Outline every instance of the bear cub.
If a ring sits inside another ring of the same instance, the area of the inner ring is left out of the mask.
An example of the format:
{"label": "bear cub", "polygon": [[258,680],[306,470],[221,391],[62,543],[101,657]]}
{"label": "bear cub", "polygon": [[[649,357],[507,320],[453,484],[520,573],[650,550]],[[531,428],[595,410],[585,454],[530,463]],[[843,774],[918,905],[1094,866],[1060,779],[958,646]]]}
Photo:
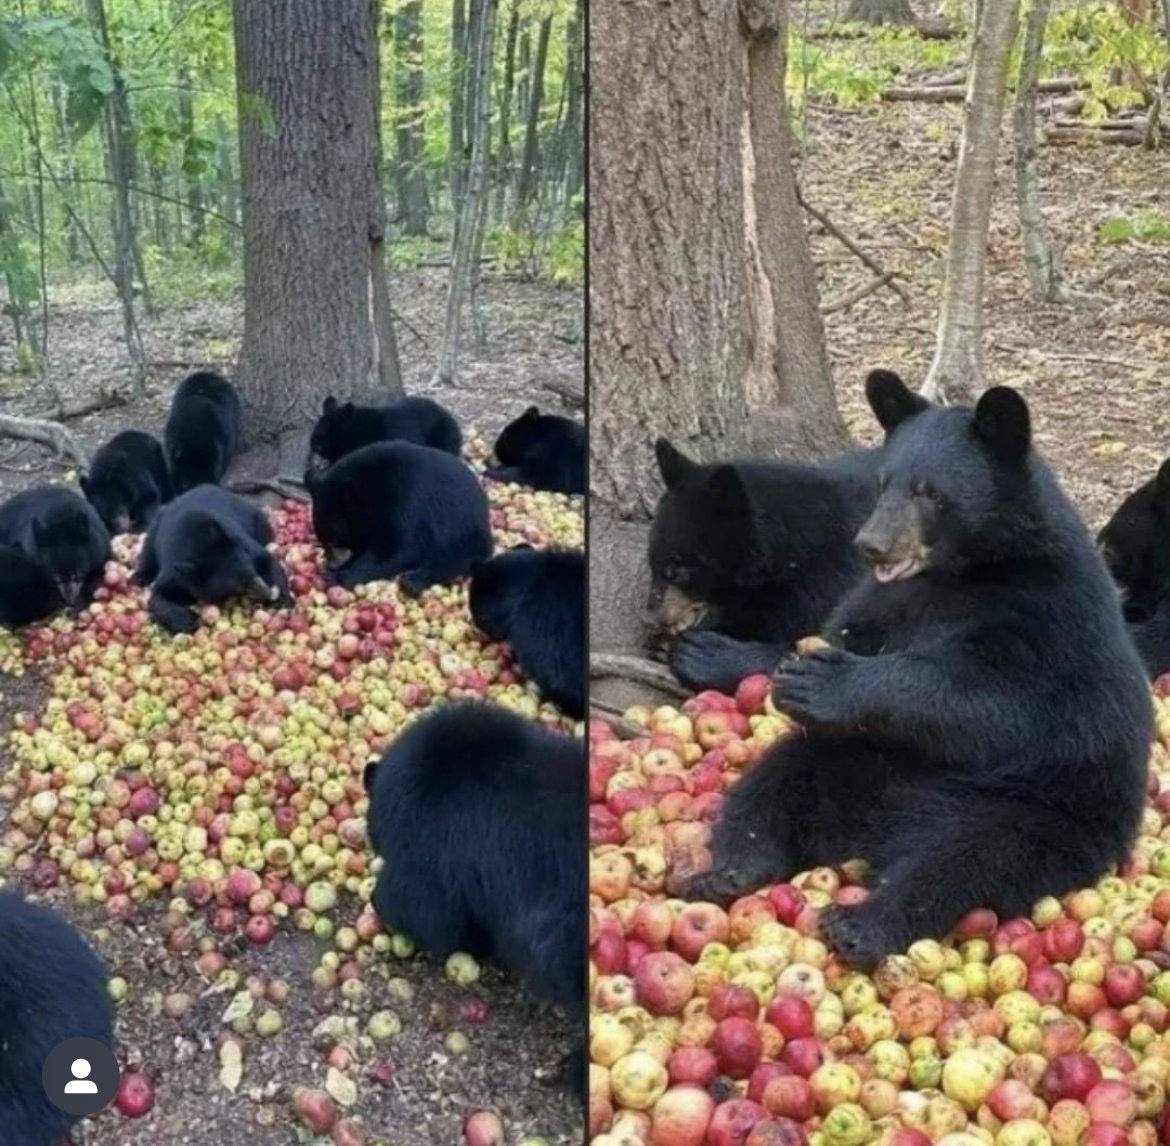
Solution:
{"label": "bear cub", "polygon": [[197,605],[218,602],[244,595],[269,604],[287,605],[291,600],[286,575],[278,560],[265,548],[273,539],[272,527],[262,509],[216,485],[201,485],[179,496],[164,509],[146,536],[135,577],[138,584],[151,586],[149,616],[170,633],[195,631],[198,625]]}
{"label": "bear cub", "polygon": [[361,447],[383,441],[399,440],[433,448],[459,456],[462,448],[462,433],[456,420],[444,407],[426,397],[407,397],[384,407],[362,406],[349,402],[342,404],[331,396],[324,400],[321,416],[315,425],[310,438],[310,453],[329,464]]}
{"label": "bear cub", "polygon": [[1170,459],[1160,466],[1155,476],[1127,497],[1097,537],[1102,554],[1123,595],[1123,611],[1130,624],[1130,632],[1152,678],[1170,671]]}
{"label": "bear cub", "polygon": [[1017,392],[1002,386],[987,391],[973,408],[935,408],[887,372],[870,377],[866,394],[888,436],[877,476],[877,502],[856,543],[871,569],[836,608],[824,631],[830,647],[783,663],[774,679],[774,704],[804,726],[804,733],[783,739],[731,789],[713,834],[713,868],[691,881],[690,895],[724,901],[810,867],[860,858],[869,863],[871,895],[860,904],[829,909],[822,919],[827,940],[850,962],[864,967],[924,936],[940,936],[973,907],[991,907],[1003,918],[1026,914],[1038,898],[1090,884],[1129,854],[1142,814],[1152,727],[1149,690],[1123,621],[1116,590],[1085,526],[1032,445],[1029,410]]}
{"label": "bear cub", "polygon": [[[109,533],[96,511],[78,492],[63,486],[45,485],[18,493],[0,507],[0,545],[8,545],[20,550],[35,566],[45,571],[62,603],[73,608],[82,608],[91,602],[111,552]],[[12,578],[31,577],[34,573],[26,566],[24,570],[9,571]],[[47,599],[43,591],[39,595],[43,601]]]}
{"label": "bear cub", "polygon": [[0,545],[0,625],[10,628],[18,628],[46,619],[64,607],[65,603],[48,569],[39,562],[29,557],[19,548],[9,545]]}
{"label": "bear cub", "polygon": [[[508,711],[485,704],[463,702],[445,706],[416,720],[399,736],[381,761],[366,766],[370,842],[383,862],[373,893],[373,906],[386,926],[404,932],[441,959],[458,950],[491,959],[524,979],[535,992],[566,1008],[577,1027],[583,1024],[586,988],[585,953],[587,908],[585,823],[586,771],[583,742],[543,728]],[[575,1051],[574,1074],[583,1066],[583,1056]]]}
{"label": "bear cub", "polygon": [[537,551],[522,545],[474,567],[469,592],[470,613],[477,627],[495,641],[507,641],[519,666],[546,696],[574,718],[582,719],[585,709],[585,562],[581,551]]}
{"label": "bear cub", "polygon": [[171,481],[162,444],[151,434],[136,430],[128,430],[118,434],[96,452],[86,474],[80,475],[79,484],[84,495],[95,508],[111,535],[132,531],[140,532],[148,528],[162,507],[171,497]]}
{"label": "bear cub", "polygon": [[182,493],[200,484],[219,484],[241,444],[241,402],[234,386],[215,371],[202,371],[191,374],[177,387],[164,430],[164,443],[174,494]]}
{"label": "bear cub", "polygon": [[50,1104],[42,1085],[42,1067],[55,1046],[71,1038],[89,1038],[114,1048],[112,1012],[102,963],[74,928],[54,912],[11,893],[0,893],[0,1067],[0,1138],[10,1146],[56,1146],[66,1138],[77,1118]]}
{"label": "bear cub", "polygon": [[311,496],[314,531],[325,552],[332,582],[349,589],[369,581],[399,578],[400,587],[411,595],[469,574],[475,563],[489,557],[492,550],[487,497],[475,475],[459,458],[445,452],[403,441],[365,446],[345,456],[324,471],[306,471],[304,483]]}
{"label": "bear cub", "polygon": [[864,571],[864,563],[852,540],[874,505],[878,450],[851,451],[818,465],[751,461],[697,464],[663,438],[656,443],[657,460],[665,486],[652,523],[649,542],[651,590],[648,608],[655,643],[666,644],[672,672],[689,687],[733,692],[741,678],[755,672],[770,672],[800,638],[819,631],[837,602]]}
{"label": "bear cub", "polygon": [[486,476],[498,481],[524,484],[536,489],[582,495],[585,491],[586,439],[584,426],[564,416],[541,414],[537,406],[529,406],[524,413],[507,425],[496,440],[493,452],[498,465],[486,471]]}

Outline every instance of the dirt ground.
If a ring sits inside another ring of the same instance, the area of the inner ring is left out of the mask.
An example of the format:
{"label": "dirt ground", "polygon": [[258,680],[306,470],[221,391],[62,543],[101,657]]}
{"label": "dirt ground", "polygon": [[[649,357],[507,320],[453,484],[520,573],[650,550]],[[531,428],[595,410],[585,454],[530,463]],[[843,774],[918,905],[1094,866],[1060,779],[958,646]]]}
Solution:
{"label": "dirt ground", "polygon": [[[131,985],[117,1016],[118,1057],[123,1071],[141,1065],[157,1084],[153,1112],[134,1122],[109,1111],[74,1130],[75,1146],[221,1146],[234,1139],[270,1146],[311,1140],[290,1113],[290,1097],[295,1086],[321,1087],[326,1073],[321,1041],[313,1030],[328,1013],[367,1015],[387,1003],[373,987],[370,999],[354,1008],[316,993],[308,978],[327,945],[285,928],[267,948],[241,943],[231,962],[241,973],[286,979],[292,989],[278,1037],[245,1039],[243,1081],[234,1095],[218,1082],[218,1048],[231,991],[208,984],[163,945],[159,922],[165,903],[149,904],[130,925],[111,924],[96,910],[81,910],[57,894],[49,898],[93,940],[112,972]],[[377,1081],[356,1073],[358,1101],[343,1113],[362,1122],[370,1142],[394,1146],[453,1146],[468,1112],[491,1108],[501,1116],[511,1143],[535,1134],[558,1146],[579,1146],[584,1115],[557,1080],[571,1034],[567,1020],[488,967],[473,988],[458,988],[426,957],[387,961],[385,974],[407,979],[414,987],[413,1001],[392,1003],[404,1027],[382,1056],[393,1066],[393,1078]],[[446,272],[431,269],[398,276],[395,304],[406,385],[414,392],[431,392],[455,412],[467,432],[490,439],[507,420],[533,401],[555,412],[570,412],[544,382],[582,388],[582,310],[580,293],[490,276],[484,281],[488,339],[481,349],[470,339],[457,383],[438,394],[428,386],[441,332]],[[242,335],[242,302],[235,298],[170,310],[142,322],[151,366],[146,400],[71,421],[70,428],[90,451],[125,426],[160,429],[171,389],[189,370],[209,364],[230,371]],[[55,379],[69,401],[127,384],[119,314],[106,290],[63,290],[53,306],[50,348]],[[0,442],[0,491],[5,494],[68,472],[38,446]],[[26,414],[45,409],[44,396],[29,391],[27,376],[17,374],[10,327],[0,327],[0,410]],[[0,676],[0,721],[7,728],[14,712],[42,709],[45,685],[31,674],[21,679]],[[195,1005],[178,1021],[162,1013],[162,996],[188,992]],[[466,1053],[453,1055],[444,1042],[453,1030],[470,1040]],[[469,1002],[486,1004],[487,1018],[472,1022],[464,1010]],[[338,913],[338,922],[351,922],[357,907]],[[0,776],[8,762],[0,744]]]}

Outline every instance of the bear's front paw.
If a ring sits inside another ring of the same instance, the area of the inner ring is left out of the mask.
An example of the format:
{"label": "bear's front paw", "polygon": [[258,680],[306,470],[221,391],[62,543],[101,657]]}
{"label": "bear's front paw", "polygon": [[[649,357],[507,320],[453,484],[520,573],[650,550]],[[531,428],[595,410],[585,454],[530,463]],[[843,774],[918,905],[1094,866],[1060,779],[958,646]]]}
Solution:
{"label": "bear's front paw", "polygon": [[823,936],[828,944],[835,950],[853,967],[864,970],[870,969],[888,955],[901,950],[903,944],[898,940],[897,928],[892,921],[884,917],[881,908],[866,902],[855,906],[826,908],[821,914],[820,924]]}
{"label": "bear's front paw", "polygon": [[747,892],[756,889],[744,874],[734,869],[712,869],[693,876],[685,884],[682,890],[682,898],[695,902],[707,902],[722,906],[729,904]]}
{"label": "bear's front paw", "polygon": [[681,633],[674,642],[669,654],[670,669],[681,683],[694,690],[713,689],[732,693],[741,678],[735,663],[741,642],[718,631],[707,629],[693,629]]}
{"label": "bear's front paw", "polygon": [[805,656],[786,659],[777,669],[773,679],[773,702],[777,708],[803,725],[840,725],[853,722],[854,714],[849,689],[851,670],[856,657],[844,651],[833,648],[826,648]]}

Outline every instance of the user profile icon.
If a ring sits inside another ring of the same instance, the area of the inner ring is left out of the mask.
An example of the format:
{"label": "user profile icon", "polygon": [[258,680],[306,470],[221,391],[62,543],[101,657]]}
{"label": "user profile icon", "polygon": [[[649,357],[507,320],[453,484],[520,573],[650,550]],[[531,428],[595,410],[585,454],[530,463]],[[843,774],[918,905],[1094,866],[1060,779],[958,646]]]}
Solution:
{"label": "user profile icon", "polygon": [[80,1037],[67,1040],[57,1045],[46,1058],[42,1070],[42,1084],[49,1101],[58,1108],[78,1118],[94,1115],[114,1100],[118,1091],[120,1074],[116,1059],[110,1047],[97,1040]]}

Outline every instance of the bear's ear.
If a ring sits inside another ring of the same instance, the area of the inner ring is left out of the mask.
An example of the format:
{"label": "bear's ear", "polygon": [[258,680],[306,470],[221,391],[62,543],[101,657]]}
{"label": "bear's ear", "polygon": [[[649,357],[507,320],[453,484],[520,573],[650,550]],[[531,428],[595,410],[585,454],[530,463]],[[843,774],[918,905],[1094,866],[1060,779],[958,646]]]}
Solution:
{"label": "bear's ear", "polygon": [[335,397],[330,395],[324,399],[322,407],[322,413],[327,415],[333,412],[337,408],[338,403]]}
{"label": "bear's ear", "polygon": [[1154,480],[1154,489],[1155,497],[1166,506],[1170,507],[1170,459],[1166,459],[1160,467]]}
{"label": "bear's ear", "polygon": [[868,402],[883,430],[890,433],[906,419],[928,408],[931,403],[908,388],[900,376],[889,370],[877,369],[870,372],[866,379],[865,390]]}
{"label": "bear's ear", "polygon": [[709,478],[708,489],[712,507],[715,511],[712,524],[721,537],[725,537],[729,545],[742,551],[752,543],[754,531],[753,517],[750,496],[737,467],[731,464],[724,464],[717,467]]}
{"label": "bear's ear", "polygon": [[660,472],[667,489],[672,487],[698,467],[693,461],[676,448],[665,438],[658,438],[655,443],[655,453]]}
{"label": "bear's ear", "polygon": [[539,407],[535,405],[531,405],[524,411],[523,418],[528,419],[538,417],[540,413]]}
{"label": "bear's ear", "polygon": [[986,391],[977,402],[973,418],[973,429],[976,436],[993,455],[1003,461],[1022,461],[1027,454],[1031,443],[1030,417],[1028,407],[1017,391],[1005,386],[997,386]]}

